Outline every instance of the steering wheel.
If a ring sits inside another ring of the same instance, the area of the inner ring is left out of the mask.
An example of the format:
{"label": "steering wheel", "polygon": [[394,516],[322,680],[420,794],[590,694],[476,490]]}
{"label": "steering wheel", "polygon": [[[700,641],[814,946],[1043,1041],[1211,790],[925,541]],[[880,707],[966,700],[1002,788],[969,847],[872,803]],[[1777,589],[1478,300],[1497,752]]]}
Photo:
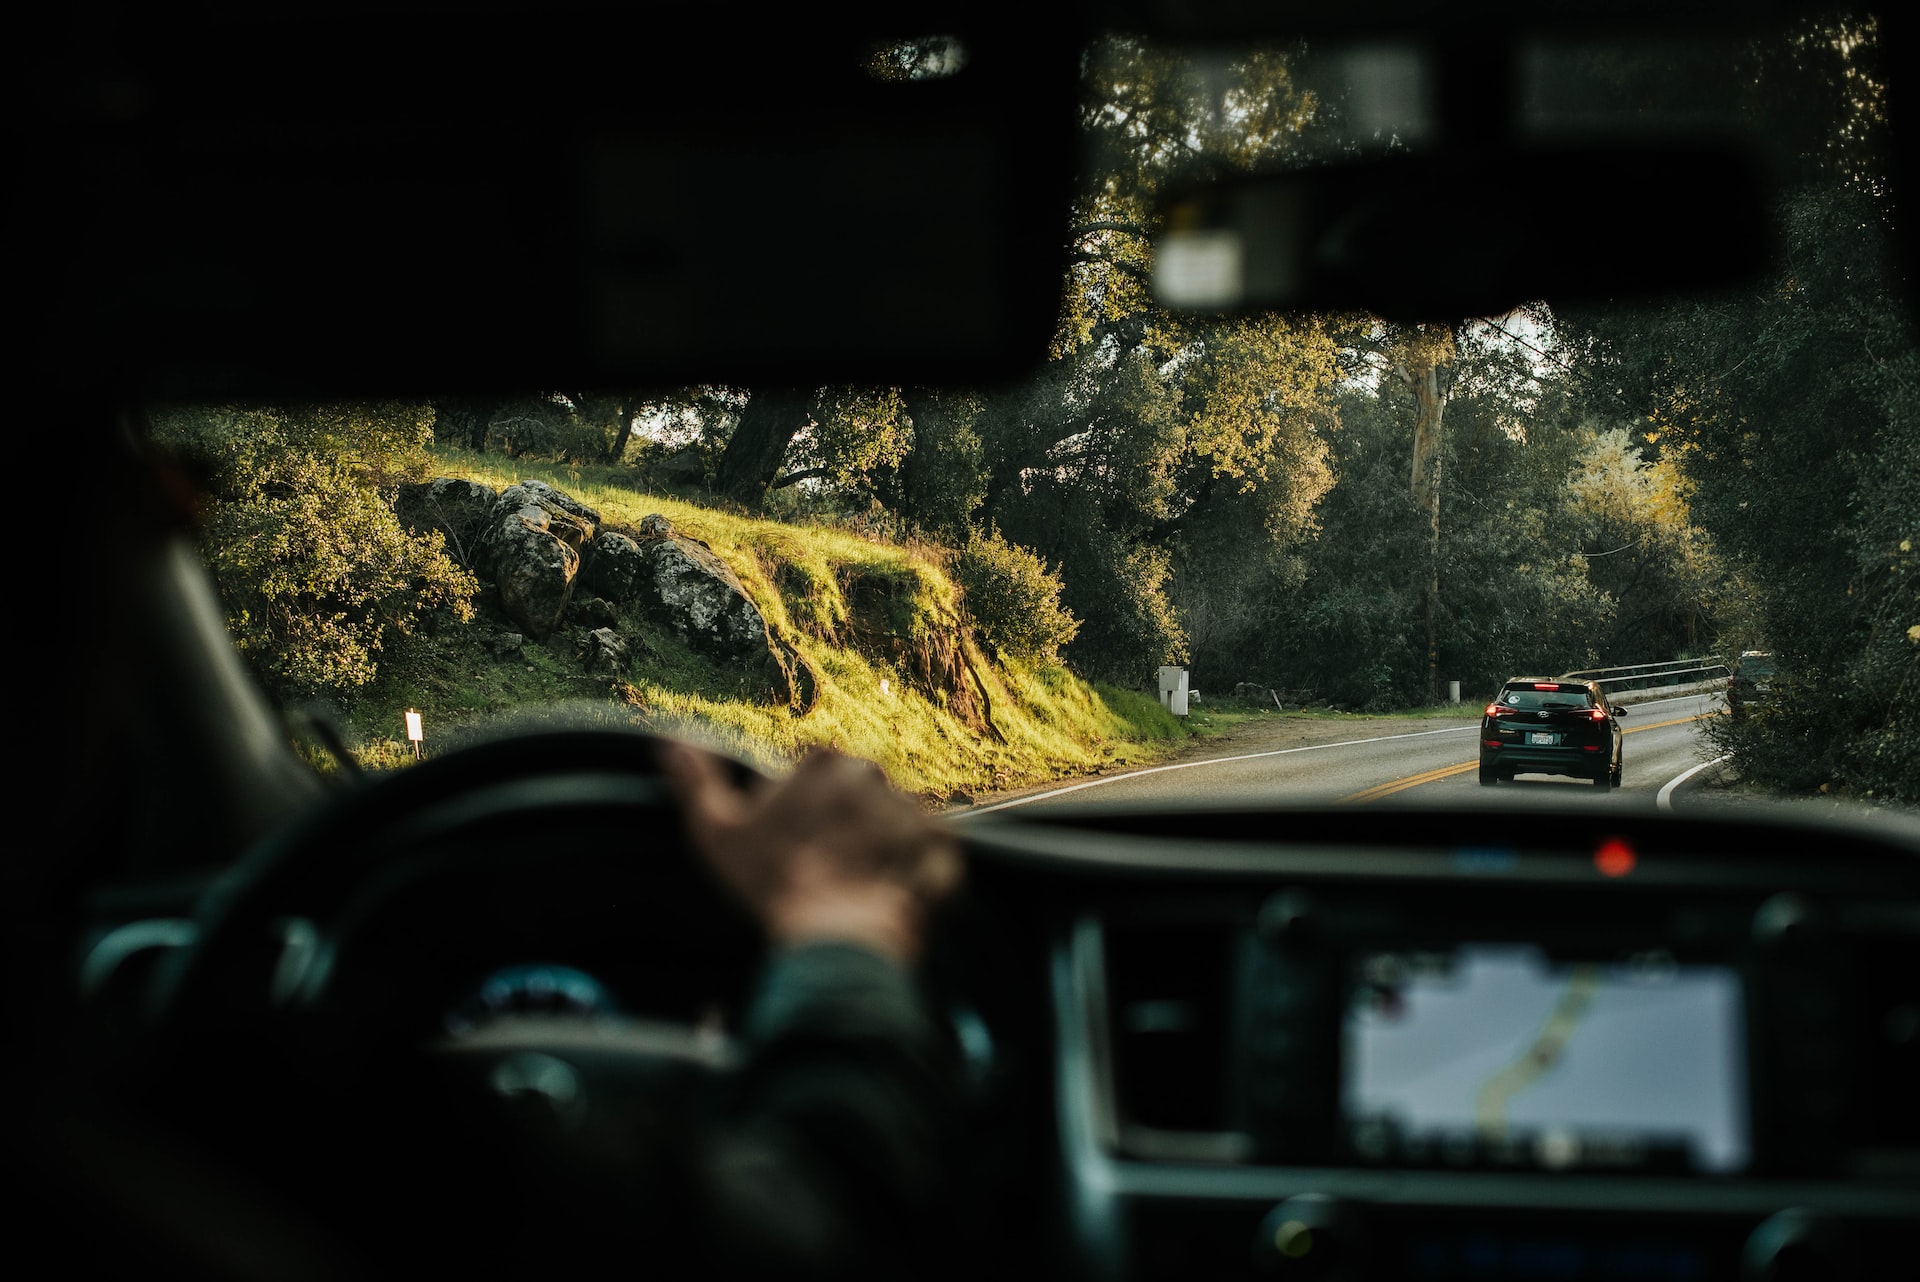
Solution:
{"label": "steering wheel", "polygon": [[[501,1193],[549,1215],[595,1202],[554,1191],[584,1168],[572,1151],[529,1175],[527,1129],[505,1125],[520,1097],[554,1093],[542,1075],[576,1067],[597,1099],[685,1101],[685,1092],[651,1090],[669,1069],[675,1089],[685,1084],[687,1063],[648,1052],[627,1023],[615,1054],[602,1046],[585,1055],[532,1044],[454,1048],[438,1021],[460,964],[536,962],[554,941],[634,956],[670,983],[738,982],[741,1000],[765,953],[760,928],[689,849],[677,801],[660,773],[661,738],[632,732],[570,729],[503,739],[451,752],[336,794],[254,848],[210,889],[197,908],[197,939],[164,959],[149,996],[156,1084],[177,1116],[199,1119],[244,1169],[270,1170],[298,1201],[331,1207],[341,1223],[371,1224],[367,1239],[474,1218],[473,1198]],[[362,1169],[354,1155],[386,1155]],[[758,777],[736,761],[740,782]]]}
{"label": "steering wheel", "polygon": [[[380,777],[325,802],[254,848],[210,888],[197,907],[197,939],[166,960],[151,994],[150,1013],[163,1026],[243,1015],[250,1008],[311,1004],[325,992],[341,942],[326,927],[348,930],[382,899],[423,878],[529,866],[578,877],[584,872],[641,887],[676,914],[699,912],[736,944],[752,940],[752,922],[705,874],[687,850],[677,806],[659,771],[663,739],[619,730],[566,730],[486,742]],[[280,952],[270,977],[251,974],[263,944]],[[315,928],[313,938],[285,924],[300,920]],[[734,763],[742,783],[757,777],[750,768]]]}
{"label": "steering wheel", "polygon": [[[660,738],[631,732],[568,729],[484,743],[384,776],[332,798],[255,848],[209,890],[197,909],[197,940],[164,960],[150,995],[150,1014],[163,1062],[184,1064],[196,1079],[215,1061],[248,1065],[254,1075],[346,1081],[427,1031],[421,1021],[449,999],[455,961],[528,962],[555,942],[653,958],[669,981],[692,982],[687,957],[724,959],[728,977],[744,982],[764,951],[759,928],[688,849],[676,801],[659,772]],[[738,779],[755,778],[750,768],[734,763]]]}

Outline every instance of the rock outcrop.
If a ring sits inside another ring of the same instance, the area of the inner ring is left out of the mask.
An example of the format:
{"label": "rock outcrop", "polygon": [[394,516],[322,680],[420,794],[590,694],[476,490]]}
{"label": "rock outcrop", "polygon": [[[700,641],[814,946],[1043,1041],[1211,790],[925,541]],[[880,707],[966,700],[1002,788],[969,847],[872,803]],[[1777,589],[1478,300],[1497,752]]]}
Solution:
{"label": "rock outcrop", "polygon": [[588,672],[618,677],[627,670],[629,647],[612,628],[602,627],[588,632],[580,643],[577,656]]}
{"label": "rock outcrop", "polygon": [[582,573],[582,587],[616,603],[631,601],[650,577],[650,565],[639,544],[625,534],[615,531],[601,531],[590,545]]}
{"label": "rock outcrop", "polygon": [[495,579],[503,612],[536,639],[545,640],[560,623],[581,566],[581,551],[596,536],[599,513],[541,481],[525,481],[501,491],[484,521],[477,569]]}
{"label": "rock outcrop", "polygon": [[743,660],[757,658],[767,649],[766,621],[731,568],[701,543],[677,534],[657,513],[646,518],[641,528],[648,541],[641,545],[652,606],[690,646],[713,657]]}
{"label": "rock outcrop", "polygon": [[583,596],[577,591],[568,616],[571,621],[589,629],[612,628],[619,624],[618,612],[612,602],[601,597],[588,594]]}
{"label": "rock outcrop", "polygon": [[720,661],[739,664],[750,677],[766,682],[770,698],[803,712],[811,707],[816,683],[809,667],[793,645],[774,635],[734,571],[703,542],[681,535],[664,515],[655,513],[642,518],[636,548],[634,599],[666,621],[689,647]]}
{"label": "rock outcrop", "polygon": [[[616,630],[621,607],[641,611],[667,624],[689,648],[720,665],[736,667],[770,699],[802,714],[813,706],[817,677],[796,647],[773,631],[732,568],[703,542],[680,533],[663,514],[648,514],[634,533],[601,529],[601,513],[542,481],[522,481],[496,494],[484,486],[448,477],[422,484],[403,487],[395,511],[412,529],[440,529],[463,562],[494,583],[502,612],[528,637],[546,642],[567,619],[588,629],[577,641],[576,656],[590,672],[618,675],[627,669],[636,643]],[[516,634],[510,645],[494,644],[497,653],[517,653],[521,640]],[[577,591],[589,594],[568,615]]]}

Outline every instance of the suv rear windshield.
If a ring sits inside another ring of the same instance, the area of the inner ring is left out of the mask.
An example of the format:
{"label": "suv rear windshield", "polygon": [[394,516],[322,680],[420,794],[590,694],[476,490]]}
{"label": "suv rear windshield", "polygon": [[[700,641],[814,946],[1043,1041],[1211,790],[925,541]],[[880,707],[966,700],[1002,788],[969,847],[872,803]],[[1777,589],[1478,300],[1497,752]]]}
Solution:
{"label": "suv rear windshield", "polygon": [[1500,702],[1504,705],[1527,711],[1584,707],[1594,706],[1590,692],[1582,688],[1570,686],[1555,690],[1541,690],[1529,685],[1522,687],[1510,687],[1502,691]]}

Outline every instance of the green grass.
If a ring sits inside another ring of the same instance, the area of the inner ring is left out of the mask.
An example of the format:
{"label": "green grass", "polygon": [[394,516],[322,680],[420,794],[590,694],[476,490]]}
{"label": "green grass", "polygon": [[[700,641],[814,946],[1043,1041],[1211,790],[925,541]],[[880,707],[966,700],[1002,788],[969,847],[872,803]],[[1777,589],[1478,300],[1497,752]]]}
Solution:
{"label": "green grass", "polygon": [[1323,715],[1330,718],[1362,716],[1377,718],[1414,720],[1471,719],[1478,718],[1484,705],[1482,701],[1465,700],[1458,704],[1442,704],[1419,706],[1382,712],[1348,713],[1330,713],[1322,708],[1313,715]]}
{"label": "green grass", "polygon": [[482,594],[474,626],[442,620],[433,636],[416,640],[346,711],[344,733],[356,756],[371,766],[410,760],[401,715],[410,707],[423,711],[429,752],[449,747],[498,724],[618,724],[692,736],[768,767],[777,767],[817,744],[875,760],[899,787],[930,797],[1016,786],[1158,759],[1195,733],[1144,693],[1088,684],[1063,667],[990,659],[969,638],[963,642],[990,700],[994,735],[979,733],[912,684],[903,657],[932,634],[964,632],[956,591],[935,550],[887,543],[822,522],[783,523],[634,489],[631,472],[610,468],[551,466],[451,450],[435,450],[439,472],[500,488],[526,478],[543,480],[599,510],[604,524],[632,528],[651,512],[666,516],[681,534],[701,540],[732,568],[772,628],[806,659],[817,677],[817,699],[804,716],[753,697],[741,675],[690,652],[664,624],[623,610],[617,630],[633,644],[633,660],[623,681],[585,675],[572,652],[572,628],[561,628],[546,645],[528,641],[519,655],[495,656],[482,639],[507,629]]}

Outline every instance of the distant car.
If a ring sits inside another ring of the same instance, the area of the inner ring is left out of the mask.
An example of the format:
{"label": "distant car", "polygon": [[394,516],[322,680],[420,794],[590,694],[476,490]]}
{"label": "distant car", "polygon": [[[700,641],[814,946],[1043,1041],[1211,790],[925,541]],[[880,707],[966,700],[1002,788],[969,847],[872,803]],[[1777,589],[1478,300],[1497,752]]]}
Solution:
{"label": "distant car", "polygon": [[1611,704],[1599,682],[1528,677],[1509,679],[1483,711],[1478,782],[1488,786],[1526,772],[1591,779],[1598,786],[1616,788],[1622,783],[1622,733],[1618,720],[1626,711]]}
{"label": "distant car", "polygon": [[1773,655],[1769,651],[1749,650],[1743,652],[1732,669],[1727,688],[1727,701],[1730,713],[1739,718],[1753,707],[1771,702],[1776,672]]}

